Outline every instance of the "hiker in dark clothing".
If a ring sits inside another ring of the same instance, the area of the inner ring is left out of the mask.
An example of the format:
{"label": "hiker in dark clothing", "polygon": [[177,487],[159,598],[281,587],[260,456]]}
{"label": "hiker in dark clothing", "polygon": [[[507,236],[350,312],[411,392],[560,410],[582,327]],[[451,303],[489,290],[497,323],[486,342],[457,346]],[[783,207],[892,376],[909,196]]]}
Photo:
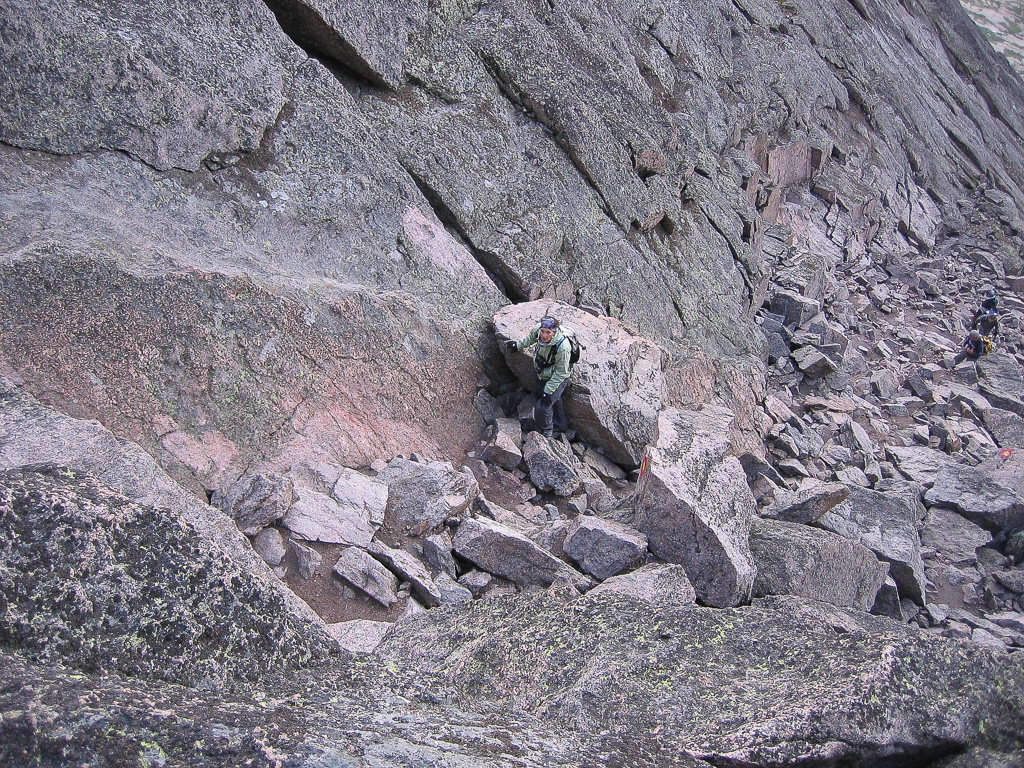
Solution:
{"label": "hiker in dark clothing", "polygon": [[562,398],[572,372],[571,359],[571,344],[561,328],[558,319],[546,315],[526,336],[518,341],[510,340],[504,343],[510,351],[521,351],[537,343],[537,349],[534,356],[535,394],[537,398],[534,409],[536,427],[545,437],[552,437],[553,429],[564,433],[569,428]]}
{"label": "hiker in dark clothing", "polygon": [[970,327],[974,329],[984,315],[991,311],[997,311],[998,299],[995,289],[990,289],[985,292],[985,297],[980,307],[975,312]]}
{"label": "hiker in dark clothing", "polygon": [[999,331],[999,324],[996,310],[990,309],[979,318],[977,324],[977,329],[983,337],[988,337],[994,341]]}
{"label": "hiker in dark clothing", "polygon": [[961,350],[954,359],[953,366],[954,368],[966,359],[977,360],[984,354],[984,344],[980,332],[976,329],[971,331],[964,341]]}

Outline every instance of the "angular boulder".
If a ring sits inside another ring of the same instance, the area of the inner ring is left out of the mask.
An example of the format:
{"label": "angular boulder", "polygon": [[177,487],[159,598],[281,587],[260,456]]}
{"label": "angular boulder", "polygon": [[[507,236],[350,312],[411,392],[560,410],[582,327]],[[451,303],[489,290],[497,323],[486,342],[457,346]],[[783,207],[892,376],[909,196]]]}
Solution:
{"label": "angular boulder", "polygon": [[643,557],[647,549],[647,536],[629,526],[613,521],[591,516],[579,515],[567,528],[562,550],[587,573],[601,581],[613,576]]}
{"label": "angular boulder", "polygon": [[914,446],[905,446],[886,445],[886,455],[905,477],[926,487],[931,487],[939,473],[948,467],[958,466],[958,462],[945,453],[930,448]]}
{"label": "angular boulder", "polygon": [[614,576],[605,580],[588,593],[588,597],[599,595],[618,595],[641,601],[655,607],[689,605],[695,602],[696,594],[682,565],[653,563],[626,574]]}
{"label": "angular boulder", "polygon": [[918,529],[924,511],[916,497],[912,502],[906,495],[884,493],[851,485],[847,498],[819,519],[815,525],[865,545],[881,560],[890,564],[889,573],[898,585],[901,598],[910,598],[920,605],[925,603],[926,581]]}
{"label": "angular boulder", "polygon": [[849,488],[841,483],[823,483],[794,492],[782,490],[776,491],[773,502],[760,513],[762,517],[790,522],[807,524],[815,522],[831,509],[848,497],[850,492]]}
{"label": "angular boulder", "polygon": [[980,390],[994,406],[1024,416],[1024,400],[1021,395],[1024,390],[1024,377],[1015,356],[998,351],[980,358],[977,362]]}
{"label": "angular boulder", "polygon": [[755,516],[756,503],[747,485],[742,465],[736,458],[729,456],[729,432],[734,416],[726,409],[709,405],[698,412],[667,409],[660,414],[656,440],[648,452],[637,489],[635,526],[648,536],[650,550],[663,560],[684,566],[700,600],[714,607],[734,606],[749,600],[754,578],[754,565],[749,546],[750,529]]}
{"label": "angular boulder", "polygon": [[391,460],[376,478],[387,485],[389,490],[386,518],[388,524],[398,531],[419,535],[435,529],[450,516],[458,516],[464,512],[479,492],[479,486],[471,471],[466,467],[456,471],[450,462],[426,460],[417,461],[399,457]]}
{"label": "angular boulder", "polygon": [[481,518],[468,518],[461,521],[453,539],[453,546],[456,553],[489,573],[509,579],[520,587],[535,585],[547,587],[558,577],[566,578],[579,589],[587,589],[594,585],[592,581],[536,544],[524,535],[497,522]]}
{"label": "angular boulder", "polygon": [[994,481],[987,472],[979,468],[956,464],[947,467],[937,474],[933,486],[924,494],[924,501],[929,506],[937,505],[952,508],[969,519],[989,528],[1015,529],[1024,523],[1024,499],[1012,490]]}
{"label": "angular boulder", "polygon": [[773,595],[794,595],[821,601],[842,607],[849,607],[867,611],[874,605],[876,596],[887,575],[888,567],[879,562],[872,552],[862,545],[833,533],[798,524],[769,520],[760,520],[755,523],[751,536],[751,549],[758,570],[753,589],[755,598]]}
{"label": "angular boulder", "polygon": [[[615,319],[595,316],[564,304],[553,304],[547,300],[508,305],[494,315],[494,327],[499,339],[519,340],[549,311],[574,330],[585,347],[580,360],[575,367],[564,400],[570,426],[589,444],[602,446],[614,462],[633,466],[639,464],[647,445],[651,441],[662,402],[662,370],[663,350],[652,342],[640,336]],[[533,367],[529,351],[505,354],[510,367],[529,392],[533,387]]]}
{"label": "angular boulder", "polygon": [[481,453],[481,457],[483,461],[500,466],[507,470],[514,470],[522,460],[522,429],[518,419],[496,418],[493,430],[493,434]]}
{"label": "angular boulder", "polygon": [[247,536],[253,536],[261,529],[282,518],[295,500],[292,479],[279,475],[259,473],[243,477],[224,490],[215,490],[211,495],[211,505],[218,508],[234,520],[239,529]]}
{"label": "angular boulder", "polygon": [[951,509],[935,506],[928,510],[920,532],[921,545],[934,549],[941,560],[952,564],[972,565],[977,562],[977,549],[990,543],[993,537],[991,533]]}
{"label": "angular boulder", "polygon": [[347,582],[378,602],[386,608],[398,601],[397,594],[398,582],[393,573],[364,551],[356,547],[347,547],[342,552],[333,568],[334,572]]}
{"label": "angular boulder", "polygon": [[368,553],[385,563],[394,572],[410,583],[414,594],[428,607],[436,607],[440,602],[441,594],[434,581],[425,567],[416,557],[400,549],[390,547],[374,539],[367,548]]}
{"label": "angular boulder", "polygon": [[295,486],[295,500],[281,522],[301,539],[366,547],[383,521],[388,497],[388,487],[375,479],[348,468],[328,465],[293,468],[290,474]]}
{"label": "angular boulder", "polygon": [[550,491],[561,497],[568,497],[577,492],[581,485],[581,478],[578,472],[579,464],[572,452],[559,441],[547,438],[537,432],[531,432],[527,437],[523,450],[523,454],[530,474],[530,480],[540,491]]}

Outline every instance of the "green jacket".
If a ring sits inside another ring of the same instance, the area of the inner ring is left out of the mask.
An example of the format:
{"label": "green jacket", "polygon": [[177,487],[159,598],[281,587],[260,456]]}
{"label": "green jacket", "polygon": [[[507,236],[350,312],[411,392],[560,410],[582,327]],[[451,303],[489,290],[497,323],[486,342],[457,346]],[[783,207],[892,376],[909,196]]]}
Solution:
{"label": "green jacket", "polygon": [[538,322],[532,329],[529,334],[517,342],[517,350],[523,350],[533,345],[538,344],[534,359],[535,370],[539,378],[545,382],[544,393],[552,395],[571,374],[570,358],[571,352],[571,344],[566,340],[561,328],[557,328],[551,343],[546,345],[538,345],[540,325]]}

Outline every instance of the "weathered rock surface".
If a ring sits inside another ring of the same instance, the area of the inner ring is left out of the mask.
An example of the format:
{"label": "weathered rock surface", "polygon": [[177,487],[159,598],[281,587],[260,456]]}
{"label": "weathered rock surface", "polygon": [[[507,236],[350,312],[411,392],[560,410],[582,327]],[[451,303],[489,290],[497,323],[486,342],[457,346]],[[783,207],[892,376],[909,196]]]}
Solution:
{"label": "weathered rock surface", "polygon": [[386,564],[394,572],[405,580],[410,582],[413,591],[426,607],[434,607],[440,603],[441,595],[425,566],[414,556],[402,550],[389,547],[378,541],[372,541],[366,549],[369,553]]}
{"label": "weathered rock surface", "polygon": [[279,594],[180,525],[166,510],[129,501],[84,473],[51,464],[0,471],[0,594],[5,610],[0,626],[3,645],[38,663],[69,664],[86,670],[109,671],[210,688],[230,686],[238,679],[253,679],[280,666],[308,662],[330,653],[330,643],[322,629],[294,617]]}
{"label": "weathered rock surface", "polygon": [[1017,528],[1024,522],[1024,500],[1011,490],[992,480],[985,471],[977,468],[955,465],[942,470],[935,478],[934,484],[924,495],[925,504],[952,507],[969,519],[990,527],[1001,528]]}
{"label": "weathered rock surface", "polygon": [[851,490],[844,484],[830,483],[817,485],[797,492],[778,491],[770,505],[761,511],[762,517],[797,523],[809,524],[818,520],[826,513],[849,496]]}
{"label": "weathered rock surface", "polygon": [[391,623],[359,619],[327,625],[327,631],[343,649],[355,653],[372,653],[379,645],[392,626]]}
{"label": "weathered rock surface", "polygon": [[755,598],[773,595],[795,595],[844,607],[851,607],[866,611],[871,609],[888,570],[866,546],[834,533],[799,524],[772,520],[758,520],[751,533],[751,549],[757,570],[753,590]]}
{"label": "weathered rock surface", "polygon": [[729,456],[729,429],[734,415],[725,409],[708,407],[700,411],[665,410],[659,416],[657,440],[648,452],[649,463],[638,485],[636,526],[648,536],[650,550],[664,561],[683,564],[700,600],[710,605],[721,607],[740,604],[749,600],[754,578],[754,566],[749,547],[750,530],[755,514],[755,503],[738,460]]}
{"label": "weathered rock surface", "polygon": [[356,547],[347,547],[341,553],[333,568],[334,573],[375,600],[386,608],[397,602],[398,581],[393,573],[364,551]]}
{"label": "weathered rock surface", "polygon": [[953,564],[974,564],[977,560],[977,549],[988,544],[993,539],[992,534],[954,511],[938,506],[929,509],[920,532],[920,539],[923,546],[934,548],[944,559]]}
{"label": "weathered rock surface", "polygon": [[918,528],[925,511],[916,497],[911,500],[902,495],[886,493],[851,486],[848,498],[824,515],[816,525],[862,544],[869,549],[881,560],[889,564],[889,573],[898,585],[901,598],[908,598],[923,606],[925,599],[925,575]]}
{"label": "weathered rock surface", "polygon": [[586,572],[600,581],[613,576],[641,559],[647,550],[647,537],[627,525],[596,517],[580,515],[567,527],[562,550]]}
{"label": "weathered rock surface", "polygon": [[400,457],[390,460],[385,469],[379,473],[376,479],[388,486],[387,512],[385,516],[387,523],[399,532],[421,535],[437,528],[450,516],[456,516],[465,511],[479,492],[479,486],[471,471],[465,468],[457,472],[450,462],[427,461],[414,461]]}
{"label": "weathered rock surface", "polygon": [[581,488],[581,480],[578,470],[578,462],[573,453],[557,440],[546,438],[538,432],[531,432],[527,437],[523,450],[523,455],[529,470],[531,483],[542,491],[551,491],[562,497],[567,497],[576,493]]}
{"label": "weathered rock surface", "polygon": [[672,606],[690,605],[695,602],[696,594],[682,566],[671,564],[651,564],[637,569],[629,573],[608,578],[588,593],[588,596],[607,595],[623,596],[641,601],[657,608]]}
{"label": "weathered rock surface", "polygon": [[533,542],[522,534],[493,521],[481,518],[468,518],[461,521],[453,539],[454,550],[461,556],[488,572],[511,580],[521,587],[532,585],[549,586],[557,577],[564,577],[578,588],[586,589],[593,585],[589,579]]}
{"label": "weathered rock surface", "polygon": [[[865,766],[887,759],[926,761],[945,750],[983,743],[1006,753],[1018,748],[1024,679],[1019,675],[1019,662],[968,643],[932,636],[884,618],[792,598],[768,598],[741,609],[718,610],[691,606],[661,606],[600,593],[567,604],[558,597],[535,596],[497,604],[484,601],[428,612],[398,626],[381,645],[384,658],[399,666],[411,664],[431,668],[467,702],[500,702],[510,708],[536,708],[546,722],[581,729],[609,750],[625,749],[636,764],[685,765],[695,756],[718,763],[782,764],[800,754],[808,759]],[[639,722],[657,722],[664,730],[638,727]],[[799,665],[781,664],[781,659],[800,659]],[[984,719],[985,737],[975,737]],[[451,635],[449,625],[458,624],[459,632]]]}
{"label": "weathered rock surface", "polygon": [[309,540],[366,547],[383,521],[388,498],[388,489],[385,484],[348,468],[326,465],[292,468],[295,490],[295,500],[282,520],[283,525],[299,537]]}
{"label": "weathered rock surface", "polygon": [[211,505],[217,507],[234,520],[241,531],[248,536],[253,536],[262,528],[282,518],[294,501],[294,492],[291,480],[286,477],[271,475],[256,474],[244,477],[223,491],[214,491],[211,495]]}

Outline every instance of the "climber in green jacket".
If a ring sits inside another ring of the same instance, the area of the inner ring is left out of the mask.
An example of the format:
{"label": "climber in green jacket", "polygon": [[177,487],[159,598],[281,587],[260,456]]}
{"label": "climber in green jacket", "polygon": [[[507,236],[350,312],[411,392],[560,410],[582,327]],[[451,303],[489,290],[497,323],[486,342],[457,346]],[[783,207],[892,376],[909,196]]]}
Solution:
{"label": "climber in green jacket", "polygon": [[522,351],[536,344],[537,348],[534,357],[535,397],[534,416],[537,430],[547,437],[552,437],[553,429],[564,433],[568,429],[567,418],[562,398],[569,381],[572,370],[571,358],[572,352],[570,341],[563,333],[558,319],[546,315],[531,330],[529,334],[518,341],[512,340],[504,342],[509,351]]}

